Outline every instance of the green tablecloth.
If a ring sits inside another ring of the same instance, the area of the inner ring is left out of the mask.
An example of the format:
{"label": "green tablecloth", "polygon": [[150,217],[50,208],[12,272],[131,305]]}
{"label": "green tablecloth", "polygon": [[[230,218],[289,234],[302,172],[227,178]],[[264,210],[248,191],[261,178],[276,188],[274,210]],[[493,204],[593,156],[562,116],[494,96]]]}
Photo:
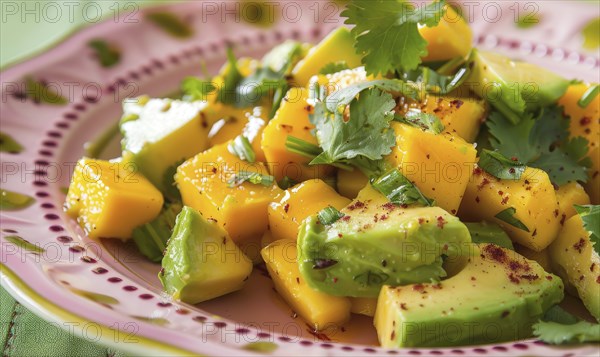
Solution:
{"label": "green tablecloth", "polygon": [[29,311],[22,305],[13,299],[4,289],[0,289],[0,342],[3,357],[24,356],[50,356],[63,357],[72,356],[93,357],[97,356],[108,357],[115,357],[126,356],[122,352],[101,346],[89,341],[70,334],[56,326],[49,323]]}

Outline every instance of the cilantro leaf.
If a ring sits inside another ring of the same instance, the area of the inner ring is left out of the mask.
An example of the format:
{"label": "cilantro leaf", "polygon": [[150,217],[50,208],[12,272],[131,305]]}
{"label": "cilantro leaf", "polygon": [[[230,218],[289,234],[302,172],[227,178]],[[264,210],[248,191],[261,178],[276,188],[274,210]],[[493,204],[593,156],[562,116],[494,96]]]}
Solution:
{"label": "cilantro leaf", "polygon": [[390,128],[390,122],[393,117],[393,109],[396,103],[390,94],[374,88],[361,93],[359,98],[351,102],[349,120],[345,121],[343,111],[336,110],[334,114],[330,113],[322,102],[317,103],[314,114],[311,115],[311,120],[316,127],[317,138],[323,152],[310,162],[312,164],[329,164],[340,161],[344,162],[360,156],[372,160],[378,160],[391,152],[391,148],[395,143],[395,134]]}
{"label": "cilantro leaf", "polygon": [[[463,64],[459,68],[454,70],[454,74],[442,74],[445,69],[441,68],[437,71],[425,66],[419,66],[418,68],[404,72],[401,76],[404,80],[422,84],[421,85],[428,93],[443,94],[441,95],[447,94],[460,86],[471,74],[471,66],[474,60],[474,51],[472,51],[467,60],[459,59]],[[447,61],[448,67],[451,67],[457,60]]]}
{"label": "cilantro leaf", "polygon": [[575,205],[574,207],[577,212],[581,217],[583,222],[584,228],[590,233],[589,237],[594,249],[596,253],[600,255],[600,205]]}
{"label": "cilantro leaf", "polygon": [[524,231],[529,232],[529,228],[518,219],[514,216],[516,212],[516,210],[513,206],[502,211],[495,215],[495,218],[499,219],[510,225],[520,229]]}
{"label": "cilantro leaf", "polygon": [[551,344],[559,344],[591,342],[600,342],[600,324],[596,324],[581,320],[567,312],[558,306],[553,306],[547,311],[542,319],[533,325],[533,334],[541,340]]}
{"label": "cilantro leaf", "polygon": [[434,206],[434,201],[428,198],[407,178],[397,169],[392,169],[371,183],[373,187],[384,195],[393,203],[399,205],[408,205],[418,203],[427,206]]}
{"label": "cilantro leaf", "polygon": [[519,180],[527,166],[517,161],[508,159],[498,152],[484,149],[480,155],[478,166],[493,176],[500,179],[506,179]]}
{"label": "cilantro leaf", "polygon": [[426,113],[414,111],[408,111],[404,117],[397,115],[394,118],[394,120],[413,126],[417,127],[424,131],[430,132],[434,134],[440,134],[445,128],[443,124],[439,118],[435,115],[430,113]]}
{"label": "cilantro leaf", "polygon": [[92,39],[88,44],[94,51],[102,67],[108,68],[113,66],[120,62],[121,54],[119,50],[105,41],[100,39]]}
{"label": "cilantro leaf", "polygon": [[326,97],[327,109],[331,112],[336,112],[341,107],[345,108],[358,94],[368,88],[374,87],[387,92],[398,92],[412,99],[418,99],[419,95],[419,89],[412,83],[396,79],[381,79],[356,83],[347,87],[338,90]]}
{"label": "cilantro leaf", "polygon": [[534,118],[530,115],[524,117],[516,124],[512,124],[505,116],[498,112],[492,112],[486,123],[491,134],[490,143],[493,148],[508,158],[515,158],[528,166],[539,168],[547,172],[552,182],[558,185],[562,185],[572,181],[587,182],[587,166],[590,166],[590,159],[586,157],[588,150],[588,142],[584,137],[569,138],[569,119],[563,116],[562,108],[555,106],[543,108],[538,118]]}
{"label": "cilantro leaf", "polygon": [[343,70],[349,69],[349,67],[346,61],[339,61],[337,62],[331,62],[327,64],[320,69],[319,74],[325,75],[327,74],[331,74],[339,72]]}
{"label": "cilantro leaf", "polygon": [[416,9],[408,2],[383,0],[352,0],[340,15],[346,18],[345,23],[355,25],[352,32],[356,39],[355,46],[357,53],[364,54],[362,61],[368,74],[384,74],[398,70],[404,71],[414,69],[421,63],[421,57],[427,56],[427,42],[420,34],[418,30],[419,23],[430,27],[438,24],[445,11],[445,1],[434,2],[426,6]]}

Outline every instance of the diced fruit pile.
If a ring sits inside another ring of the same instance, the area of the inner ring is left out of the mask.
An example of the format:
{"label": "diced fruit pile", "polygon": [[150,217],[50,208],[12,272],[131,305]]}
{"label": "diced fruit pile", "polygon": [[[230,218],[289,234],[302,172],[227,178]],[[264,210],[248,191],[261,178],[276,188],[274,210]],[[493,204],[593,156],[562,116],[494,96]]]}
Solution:
{"label": "diced fruit pile", "polygon": [[[564,290],[580,299],[593,317],[600,320],[600,191],[599,187],[600,105],[597,85],[571,81],[536,66],[472,48],[469,25],[442,0],[417,10],[404,1],[351,0],[342,15],[353,30],[340,26],[314,47],[289,40],[273,49],[261,59],[235,58],[231,48],[222,70],[213,78],[184,78],[180,100],[143,97],[125,101],[121,121],[122,157],[109,161],[83,157],[76,166],[64,207],[91,238],[133,239],[143,256],[162,265],[159,277],[168,295],[193,305],[243,288],[255,264],[265,264],[278,294],[315,330],[346,324],[354,314],[372,316],[382,347],[452,346],[517,340],[535,335],[548,342],[599,341],[600,326],[570,316],[555,306],[563,300]],[[492,324],[498,333],[487,333]]]}

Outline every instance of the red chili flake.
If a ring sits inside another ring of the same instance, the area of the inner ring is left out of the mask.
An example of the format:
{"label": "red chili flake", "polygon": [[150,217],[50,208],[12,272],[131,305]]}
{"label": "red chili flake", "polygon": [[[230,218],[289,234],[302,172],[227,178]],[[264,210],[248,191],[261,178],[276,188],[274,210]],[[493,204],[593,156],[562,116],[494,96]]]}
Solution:
{"label": "red chili flake", "polygon": [[557,217],[558,217],[559,213],[559,211],[560,210],[556,209],[554,211],[554,216]]}
{"label": "red chili flake", "polygon": [[280,128],[288,132],[288,133],[293,131],[293,126],[285,124],[280,124]]}
{"label": "red chili flake", "polygon": [[471,279],[471,281],[476,281],[476,277],[473,276],[469,279]]}
{"label": "red chili flake", "polygon": [[406,303],[401,303],[400,306],[402,310],[408,310],[406,306]]}
{"label": "red chili flake", "polygon": [[213,167],[211,170],[215,175],[217,172],[218,171],[216,167]]}
{"label": "red chili flake", "polygon": [[440,227],[438,228],[443,229],[445,224],[447,223],[442,216],[438,216],[437,219],[437,227]]}
{"label": "red chili flake", "polygon": [[299,277],[296,277],[296,280],[297,284],[300,284],[300,280]]}
{"label": "red chili flake", "polygon": [[507,259],[507,255],[504,249],[501,248],[495,245],[486,245],[483,250],[487,255],[490,258],[501,263],[505,263]]}
{"label": "red chili flake", "polygon": [[499,192],[498,190],[498,193],[501,197],[504,193],[504,192],[500,190]]}
{"label": "red chili flake", "polygon": [[338,237],[341,238],[343,237],[343,234],[339,233],[338,232]]}
{"label": "red chili flake", "polygon": [[510,168],[509,171],[509,173],[513,174],[517,171],[513,168]]}
{"label": "red chili flake", "polygon": [[554,279],[553,278],[551,275],[547,275],[546,278],[546,279],[550,281]]}
{"label": "red chili flake", "polygon": [[502,312],[501,317],[504,318],[509,315],[510,312],[506,310]]}
{"label": "red chili flake", "polygon": [[452,209],[451,212],[454,216],[457,212],[457,210],[456,209]]}
{"label": "red chili flake", "polygon": [[520,270],[523,266],[518,262],[513,260],[509,262],[509,268],[514,271]]}
{"label": "red chili flake", "polygon": [[535,237],[537,234],[537,229],[538,228],[534,229],[533,234],[532,232],[532,237]]}
{"label": "red chili flake", "polygon": [[423,284],[416,284],[412,286],[413,290],[419,292],[424,293],[424,290],[425,288]]}
{"label": "red chili flake", "polygon": [[451,104],[455,106],[457,108],[455,109],[459,109],[464,103],[462,100],[456,99],[452,101],[451,100]]}
{"label": "red chili flake", "polygon": [[539,277],[537,274],[527,274],[523,275],[520,275],[520,278],[530,281],[536,280],[540,278]]}
{"label": "red chili flake", "polygon": [[512,156],[511,159],[513,161],[518,162],[519,160],[516,156]]}
{"label": "red chili flake", "polygon": [[579,122],[581,126],[585,126],[590,124],[592,120],[591,119],[590,117],[585,116],[581,118]]}
{"label": "red chili flake", "polygon": [[527,186],[528,185],[530,184],[529,180],[526,179],[524,182]]}
{"label": "red chili flake", "polygon": [[432,285],[432,288],[438,290],[442,289],[443,287],[441,283],[437,283],[437,284]]}
{"label": "red chili flake", "polygon": [[573,245],[573,248],[579,252],[580,253],[582,253],[583,248],[585,247],[586,242],[582,237],[577,243]]}
{"label": "red chili flake", "polygon": [[474,167],[473,174],[474,175],[481,175],[483,171],[481,168],[477,167],[475,169]]}
{"label": "red chili flake", "polygon": [[430,159],[430,154],[427,154],[426,157],[428,159]]}
{"label": "red chili flake", "polygon": [[579,280],[580,281],[584,280],[584,275],[580,275]]}
{"label": "red chili flake", "polygon": [[303,108],[308,112],[311,112],[313,108],[311,105],[307,105]]}
{"label": "red chili flake", "polygon": [[592,263],[590,267],[590,272],[593,272],[595,267],[595,263]]}
{"label": "red chili flake", "polygon": [[475,199],[476,203],[479,203],[480,201],[479,195],[478,197],[477,195]]}
{"label": "red chili flake", "polygon": [[337,277],[334,277],[333,280],[334,283],[337,283],[338,279]]}
{"label": "red chili flake", "polygon": [[503,205],[504,205],[508,202],[509,198],[509,196],[506,196],[502,198],[501,203]]}
{"label": "red chili flake", "polygon": [[350,210],[354,210],[358,208],[362,208],[366,206],[365,205],[364,203],[360,201],[356,201],[356,202],[347,207]]}
{"label": "red chili flake", "polygon": [[596,280],[596,283],[600,284],[600,276],[598,276]]}
{"label": "red chili flake", "polygon": [[387,220],[389,217],[388,215],[384,214],[379,218],[381,221]]}
{"label": "red chili flake", "polygon": [[515,275],[511,273],[509,276],[510,281],[515,284],[519,284],[520,282],[520,281]]}
{"label": "red chili flake", "polygon": [[379,219],[378,214],[375,214],[373,218],[373,219],[375,223],[378,222]]}
{"label": "red chili flake", "polygon": [[203,128],[207,128],[208,127],[208,123],[206,118],[206,114],[202,111],[201,113],[200,111],[201,123],[201,124]]}
{"label": "red chili flake", "polygon": [[348,215],[346,215],[341,218],[342,221],[346,221],[346,222],[350,220],[351,217]]}
{"label": "red chili flake", "polygon": [[288,213],[290,205],[288,204],[286,204],[285,203],[284,208],[285,213]]}
{"label": "red chili flake", "polygon": [[478,189],[480,190],[488,184],[491,182],[486,178],[483,178],[482,183],[478,185]]}
{"label": "red chili flake", "polygon": [[382,204],[382,208],[387,209],[385,210],[391,211],[397,208],[398,207],[394,204],[390,202],[387,203],[383,205]]}

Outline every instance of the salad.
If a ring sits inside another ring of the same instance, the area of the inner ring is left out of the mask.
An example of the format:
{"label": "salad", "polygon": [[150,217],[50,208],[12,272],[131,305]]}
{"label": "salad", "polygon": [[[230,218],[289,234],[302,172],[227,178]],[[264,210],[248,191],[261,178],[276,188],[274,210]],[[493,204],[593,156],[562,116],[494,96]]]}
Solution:
{"label": "salad", "polygon": [[287,40],[259,59],[235,57],[235,48],[228,48],[226,63],[215,77],[185,77],[178,99],[141,97],[125,101],[119,126],[122,137],[122,156],[108,161],[89,156],[77,162],[64,207],[91,238],[131,239],[146,258],[161,265],[159,278],[167,295],[192,305],[242,289],[255,266],[264,264],[280,297],[316,331],[345,324],[356,314],[371,316],[382,347],[452,346],[509,341],[536,336],[549,343],[600,342],[600,325],[565,312],[559,306],[567,293],[578,297],[589,311],[588,319],[600,320],[600,121],[599,85],[564,78],[545,69],[472,47],[472,31],[453,7],[440,0],[417,9],[403,1],[352,0],[341,14],[348,26],[336,29],[315,46]]}

